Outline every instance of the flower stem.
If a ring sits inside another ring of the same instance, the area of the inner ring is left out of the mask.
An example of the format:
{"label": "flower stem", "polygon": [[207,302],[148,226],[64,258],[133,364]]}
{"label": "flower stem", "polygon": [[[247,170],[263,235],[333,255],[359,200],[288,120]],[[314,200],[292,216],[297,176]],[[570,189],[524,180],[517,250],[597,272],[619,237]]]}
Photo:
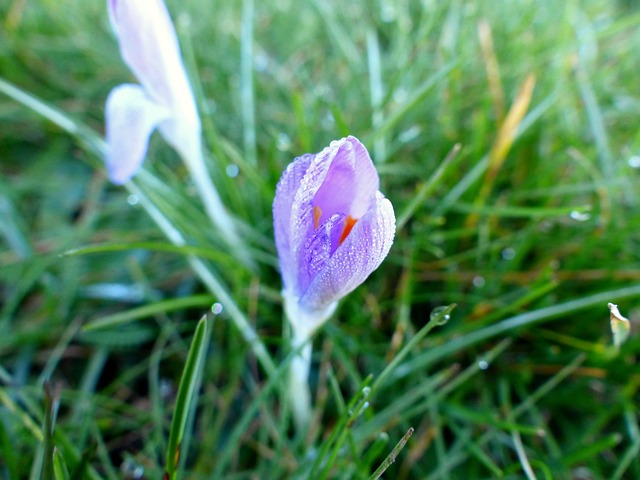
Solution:
{"label": "flower stem", "polygon": [[308,380],[310,369],[312,353],[312,338],[315,333],[333,314],[338,306],[336,301],[319,310],[309,311],[301,307],[298,297],[291,290],[283,289],[284,310],[291,327],[292,336],[291,341],[291,349],[298,353],[291,361],[288,383],[288,397],[293,413],[295,425],[299,433],[304,432],[308,426],[311,416],[311,395]]}
{"label": "flower stem", "polygon": [[311,416],[311,394],[308,379],[310,368],[312,352],[312,342],[308,335],[302,333],[297,329],[293,327],[292,349],[298,353],[292,360],[290,367],[288,395],[293,414],[296,427],[299,433],[305,431],[308,426]]}
{"label": "flower stem", "polygon": [[233,220],[225,208],[212,181],[205,165],[201,146],[196,147],[183,153],[183,159],[189,170],[190,174],[205,208],[207,214],[223,239],[234,252],[241,263],[253,270],[255,269],[255,263],[252,258],[245,243],[239,236]]}

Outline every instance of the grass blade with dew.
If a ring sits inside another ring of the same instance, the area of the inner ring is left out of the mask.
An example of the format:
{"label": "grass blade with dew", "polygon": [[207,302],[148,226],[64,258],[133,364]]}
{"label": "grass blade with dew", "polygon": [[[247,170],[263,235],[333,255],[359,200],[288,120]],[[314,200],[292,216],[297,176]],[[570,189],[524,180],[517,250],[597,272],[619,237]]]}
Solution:
{"label": "grass blade with dew", "polygon": [[411,339],[405,346],[384,369],[375,381],[371,387],[372,393],[378,388],[406,357],[417,344],[434,328],[445,324],[449,320],[451,312],[456,306],[456,304],[452,304],[444,307],[436,307],[432,312],[428,323],[415,335]]}
{"label": "grass blade with dew", "polygon": [[174,480],[178,478],[178,470],[181,442],[184,435],[188,417],[192,407],[192,400],[201,375],[211,329],[207,317],[203,316],[197,325],[192,343],[188,353],[187,359],[180,382],[176,400],[176,404],[172,421],[166,459],[165,480]]}
{"label": "grass blade with dew", "polygon": [[183,297],[160,301],[113,314],[93,321],[83,326],[83,331],[88,331],[113,327],[129,323],[161,313],[168,313],[173,311],[210,306],[215,300],[214,296],[206,294],[199,294],[187,297]]}
{"label": "grass blade with dew", "polygon": [[411,427],[404,435],[384,461],[380,466],[369,478],[369,480],[375,480],[379,479],[382,475],[396,459],[401,450],[402,450],[413,433],[415,428]]}
{"label": "grass blade with dew", "polygon": [[[371,391],[369,384],[373,378],[369,375],[360,386],[359,390],[353,397],[349,403],[346,410],[339,420],[330,436],[324,443],[323,447],[314,464],[309,478],[315,478],[324,479],[328,478],[334,462],[342,446],[347,439],[347,434],[354,421],[362,414],[368,403]],[[323,473],[318,475],[318,471],[327,456],[328,455]],[[328,452],[332,449],[330,454]]]}

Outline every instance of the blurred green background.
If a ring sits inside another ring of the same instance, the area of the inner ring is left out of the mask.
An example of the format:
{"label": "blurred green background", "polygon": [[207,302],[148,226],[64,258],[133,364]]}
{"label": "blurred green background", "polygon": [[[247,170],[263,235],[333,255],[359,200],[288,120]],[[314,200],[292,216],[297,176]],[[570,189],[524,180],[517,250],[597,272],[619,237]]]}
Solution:
{"label": "blurred green background", "polygon": [[[199,104],[211,176],[260,265],[255,273],[237,266],[206,217],[182,163],[157,134],[153,137],[139,186],[186,237],[190,247],[174,248],[144,211],[137,196],[107,181],[95,138],[103,133],[105,98],[115,85],[136,81],[121,60],[103,1],[3,0],[0,7],[0,478],[39,478],[43,455],[44,379],[51,379],[61,395],[53,440],[76,478],[160,478],[175,395],[196,321],[215,301],[185,259],[195,252],[220,279],[261,336],[277,364],[286,356],[271,210],[275,186],[285,166],[298,154],[321,151],[332,140],[352,133],[366,144],[381,176],[381,190],[394,203],[399,229],[389,257],[367,282],[342,302],[337,314],[316,339],[311,384],[316,393],[315,418],[308,436],[295,436],[280,400],[278,379],[270,381],[224,309],[216,316],[187,451],[183,449],[184,478],[368,478],[411,426],[416,430],[385,478],[640,478],[638,412],[637,321],[640,314],[640,128],[640,5],[632,0],[362,1],[167,1]],[[340,426],[368,374],[376,377],[427,323],[434,307],[457,303],[449,322],[419,340],[374,393],[357,421]],[[615,303],[632,324],[630,339],[619,349],[613,347],[607,302]],[[26,104],[36,98],[65,115],[53,123],[42,104]],[[108,325],[89,331],[82,326],[106,319]],[[323,475],[311,474],[317,461]],[[65,120],[78,128],[70,135]]]}

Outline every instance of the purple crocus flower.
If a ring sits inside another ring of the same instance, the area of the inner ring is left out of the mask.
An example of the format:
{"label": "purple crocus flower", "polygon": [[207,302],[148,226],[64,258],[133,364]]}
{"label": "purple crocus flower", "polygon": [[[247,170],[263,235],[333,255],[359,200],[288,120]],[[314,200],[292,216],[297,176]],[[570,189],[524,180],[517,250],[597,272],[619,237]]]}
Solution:
{"label": "purple crocus flower", "polygon": [[379,177],[367,151],[358,139],[351,136],[332,143],[320,153],[305,155],[294,160],[284,173],[278,185],[273,206],[275,237],[284,285],[283,296],[286,315],[292,327],[292,348],[299,352],[292,360],[289,378],[289,396],[297,426],[303,430],[310,419],[311,397],[307,380],[311,359],[312,346],[310,340],[314,332],[333,314],[339,300],[360,285],[380,264],[388,253],[395,235],[395,218],[392,205],[379,191]]}
{"label": "purple crocus flower", "polygon": [[318,154],[308,154],[294,160],[284,173],[278,185],[273,206],[275,237],[284,285],[285,308],[294,328],[305,330],[307,337],[330,316],[339,300],[360,285],[380,264],[389,252],[395,233],[395,218],[392,205],[379,191],[379,177],[366,149],[357,138],[350,136],[335,142]]}
{"label": "purple crocus flower", "polygon": [[112,25],[119,41],[122,58],[140,81],[140,85],[126,84],[116,87],[109,96],[106,107],[107,166],[110,179],[117,184],[125,183],[133,176],[142,163],[146,155],[149,137],[157,127],[165,139],[185,159],[200,158],[200,137],[201,127],[194,98],[181,57],[177,37],[168,12],[162,0],[108,0],[108,9]]}

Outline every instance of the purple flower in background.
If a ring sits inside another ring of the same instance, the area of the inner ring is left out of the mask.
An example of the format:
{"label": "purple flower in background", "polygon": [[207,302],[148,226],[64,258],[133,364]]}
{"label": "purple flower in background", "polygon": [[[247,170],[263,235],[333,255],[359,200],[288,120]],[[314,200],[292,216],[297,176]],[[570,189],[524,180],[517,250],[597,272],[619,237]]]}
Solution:
{"label": "purple flower in background", "polygon": [[162,0],[108,0],[108,9],[112,25],[118,38],[122,57],[138,79],[141,85],[126,84],[116,87],[108,97],[106,108],[107,165],[109,176],[114,183],[121,184],[127,182],[135,173],[142,163],[146,155],[149,137],[157,127],[165,139],[185,159],[200,157],[200,123],[194,98],[181,57],[177,37],[167,10]]}
{"label": "purple flower in background", "polygon": [[284,293],[287,313],[294,326],[299,322],[312,323],[300,327],[310,335],[333,311],[338,300],[359,286],[380,264],[389,252],[395,233],[395,218],[392,205],[379,191],[379,177],[367,151],[357,138],[351,136],[334,142],[317,155],[310,154],[297,158],[285,171],[278,185],[273,206],[275,237],[284,285]]}

